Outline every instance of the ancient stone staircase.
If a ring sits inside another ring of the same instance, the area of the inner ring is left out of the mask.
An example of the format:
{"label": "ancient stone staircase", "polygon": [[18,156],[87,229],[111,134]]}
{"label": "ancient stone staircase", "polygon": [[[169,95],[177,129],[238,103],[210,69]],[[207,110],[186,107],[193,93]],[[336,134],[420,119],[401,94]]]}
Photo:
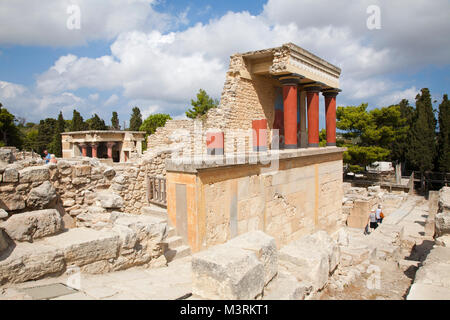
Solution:
{"label": "ancient stone staircase", "polygon": [[168,263],[174,260],[188,256],[191,254],[191,250],[189,246],[184,243],[183,238],[178,235],[176,229],[172,226],[170,224],[167,213],[167,209],[154,205],[150,205],[141,209],[142,215],[145,215],[160,219],[168,224],[168,233],[167,237],[163,242],[164,246],[166,244],[165,257]]}

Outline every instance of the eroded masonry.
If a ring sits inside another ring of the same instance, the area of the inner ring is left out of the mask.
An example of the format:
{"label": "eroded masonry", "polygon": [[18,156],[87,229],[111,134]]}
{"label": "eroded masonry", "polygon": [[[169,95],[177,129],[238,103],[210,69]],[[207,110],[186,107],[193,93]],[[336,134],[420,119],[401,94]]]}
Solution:
{"label": "eroded masonry", "polygon": [[[355,188],[343,182],[343,148],[336,147],[336,99],[339,92],[340,69],[290,42],[280,47],[232,55],[219,106],[199,120],[171,120],[149,137],[147,150],[143,154],[140,145],[143,137],[141,132],[76,132],[62,134],[64,157],[55,164],[48,164],[31,154],[8,148],[0,149],[0,296],[13,299],[34,298],[59,298],[58,294],[51,295],[35,294],[41,285],[66,283],[76,273],[83,279],[76,293],[66,293],[74,298],[102,299],[106,298],[155,299],[197,298],[204,299],[315,299],[348,295],[348,287],[359,282],[359,294],[371,298],[383,295],[383,290],[366,292],[361,289],[361,281],[371,277],[374,269],[398,276],[400,292],[384,298],[404,298],[413,278],[400,276],[410,268],[417,269],[425,256],[411,256],[428,241],[434,242],[435,215],[441,246],[447,242],[448,224],[446,204],[438,215],[437,193],[430,208],[424,198],[400,192],[390,194],[379,187]],[[363,233],[370,209],[382,204],[388,222],[367,237]],[[319,146],[319,99],[323,99],[325,107],[326,146]],[[420,221],[419,226],[407,224],[409,215]],[[448,189],[440,194],[441,202],[447,203]]]}

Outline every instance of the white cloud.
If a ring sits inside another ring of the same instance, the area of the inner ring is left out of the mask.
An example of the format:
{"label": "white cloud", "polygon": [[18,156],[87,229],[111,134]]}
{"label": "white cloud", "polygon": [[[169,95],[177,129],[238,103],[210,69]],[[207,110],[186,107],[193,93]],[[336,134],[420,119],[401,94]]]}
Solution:
{"label": "white cloud", "polygon": [[119,101],[119,97],[115,94],[112,94],[104,103],[103,105],[106,106],[111,106],[118,102]]}
{"label": "white cloud", "polygon": [[[180,23],[179,19],[169,14],[156,12],[152,7],[154,0],[75,0],[42,0],[38,1],[20,0],[1,0],[0,5],[0,44],[40,45],[61,46],[72,46],[85,44],[89,41],[101,39],[112,39],[122,32],[134,30],[149,30],[156,28],[163,30],[173,27]],[[67,21],[71,15],[67,13],[67,8],[72,5],[78,5],[80,9],[81,28],[72,30],[67,28]],[[181,16],[181,23],[185,23],[185,17]]]}
{"label": "white cloud", "polygon": [[[449,64],[450,38],[445,36],[445,31],[450,29],[450,20],[444,17],[450,10],[450,2],[443,0],[436,0],[431,7],[427,1],[419,0],[412,3],[405,0],[390,2],[379,0],[348,0],[344,3],[326,0],[269,0],[261,15],[253,16],[247,12],[230,12],[205,24],[199,23],[184,30],[169,32],[165,31],[169,25],[186,23],[186,11],[175,17],[153,11],[151,0],[115,0],[111,6],[106,6],[106,0],[90,1],[80,1],[82,10],[87,17],[78,40],[83,41],[104,38],[114,39],[111,48],[111,54],[95,58],[79,57],[70,54],[60,57],[51,68],[37,77],[35,97],[53,97],[53,101],[61,99],[64,92],[74,92],[82,88],[116,92],[104,103],[103,112],[109,114],[110,110],[104,107],[120,102],[117,112],[124,114],[130,113],[130,106],[138,105],[146,116],[155,112],[162,112],[181,117],[199,88],[204,88],[211,96],[220,97],[230,54],[278,46],[284,43],[293,42],[342,68],[341,87],[343,91],[337,100],[350,103],[375,102],[384,105],[395,103],[399,97],[411,97],[416,87],[406,88],[400,83],[390,80],[390,76],[394,73],[422,68],[432,64]],[[37,29],[37,33],[48,31],[45,38],[29,30],[35,22],[49,17],[41,13],[48,8],[52,18],[59,8],[68,2],[49,8],[49,0],[45,0],[37,13],[26,13],[32,18],[30,24],[13,30],[14,37],[27,44],[31,43],[22,35],[33,36],[38,42],[54,36],[54,43],[66,44],[74,40],[62,40],[57,37],[70,38],[65,34],[50,30],[57,17]],[[368,30],[366,26],[367,14],[366,9],[369,4],[378,4],[381,8],[382,30]],[[14,26],[13,22],[3,20],[0,12],[0,43],[7,43],[1,24]],[[0,2],[0,8],[11,10],[13,1]],[[24,0],[16,0],[17,8],[25,6]],[[100,98],[95,98],[90,96],[87,100],[96,101]],[[108,21],[105,25],[99,25],[101,21]],[[160,30],[150,28],[156,25]]]}
{"label": "white cloud", "polygon": [[395,104],[397,104],[403,99],[407,99],[411,105],[415,103],[415,98],[419,92],[419,91],[421,91],[414,86],[403,90],[397,90],[380,97],[378,100],[380,106],[387,106]]}
{"label": "white cloud", "polygon": [[93,94],[90,94],[88,97],[89,99],[93,101],[97,101],[99,98],[99,94],[97,93]]}

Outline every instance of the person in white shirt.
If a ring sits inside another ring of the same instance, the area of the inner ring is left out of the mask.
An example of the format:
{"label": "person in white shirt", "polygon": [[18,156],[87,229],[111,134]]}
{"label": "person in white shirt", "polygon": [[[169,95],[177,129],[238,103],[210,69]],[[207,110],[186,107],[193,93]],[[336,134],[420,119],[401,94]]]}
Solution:
{"label": "person in white shirt", "polygon": [[369,215],[368,222],[370,229],[375,230],[378,226],[377,218],[376,215],[376,211],[373,209],[372,209]]}

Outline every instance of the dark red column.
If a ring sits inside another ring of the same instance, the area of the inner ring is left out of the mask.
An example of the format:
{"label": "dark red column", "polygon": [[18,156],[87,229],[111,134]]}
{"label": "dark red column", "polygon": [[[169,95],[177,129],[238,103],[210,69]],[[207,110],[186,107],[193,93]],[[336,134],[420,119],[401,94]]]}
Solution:
{"label": "dark red column", "polygon": [[260,120],[253,120],[252,122],[253,136],[253,151],[257,152],[260,151],[267,151],[267,119],[262,119]]}
{"label": "dark red column", "polygon": [[325,99],[326,126],[327,146],[336,146],[336,97],[339,92],[333,91],[323,92]]}
{"label": "dark red column", "polygon": [[87,157],[87,144],[81,144],[80,146],[82,150],[81,149],[82,155],[83,157]]}
{"label": "dark red column", "polygon": [[93,158],[97,158],[98,157],[97,155],[98,143],[91,143],[92,152],[92,156]]}
{"label": "dark red column", "polygon": [[283,95],[284,117],[284,133],[285,141],[284,145],[286,149],[295,149],[298,147],[297,144],[297,103],[298,99],[297,94],[297,89],[298,79],[294,78],[287,78],[279,80],[283,83]]}
{"label": "dark red column", "polygon": [[111,159],[112,159],[113,155],[113,148],[115,144],[115,142],[108,142],[107,145],[107,150],[108,158]]}
{"label": "dark red column", "polygon": [[319,93],[321,88],[317,86],[316,86],[306,88],[307,94],[307,102],[308,124],[308,147],[319,147]]}

